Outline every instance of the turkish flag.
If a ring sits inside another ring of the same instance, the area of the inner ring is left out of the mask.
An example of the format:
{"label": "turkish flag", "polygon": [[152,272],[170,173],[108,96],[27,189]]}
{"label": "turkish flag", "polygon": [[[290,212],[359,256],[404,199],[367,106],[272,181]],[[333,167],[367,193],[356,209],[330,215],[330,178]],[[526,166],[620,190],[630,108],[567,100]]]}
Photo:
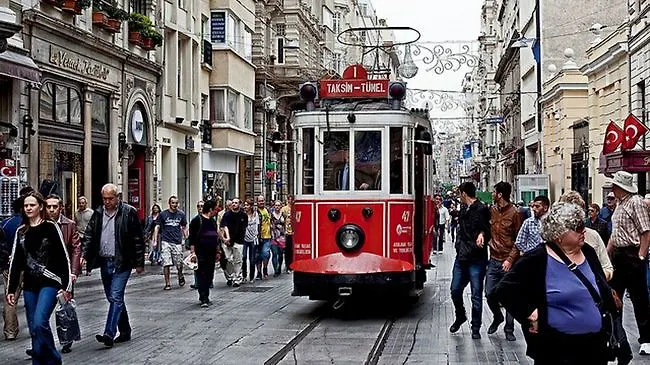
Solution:
{"label": "turkish flag", "polygon": [[622,144],[625,137],[624,131],[614,122],[610,121],[609,125],[607,126],[604,143],[603,144],[603,154],[608,154],[613,152]]}
{"label": "turkish flag", "polygon": [[648,130],[648,129],[638,118],[631,114],[625,119],[624,126],[624,139],[621,145],[621,150],[628,150],[633,149],[636,145],[638,141]]}

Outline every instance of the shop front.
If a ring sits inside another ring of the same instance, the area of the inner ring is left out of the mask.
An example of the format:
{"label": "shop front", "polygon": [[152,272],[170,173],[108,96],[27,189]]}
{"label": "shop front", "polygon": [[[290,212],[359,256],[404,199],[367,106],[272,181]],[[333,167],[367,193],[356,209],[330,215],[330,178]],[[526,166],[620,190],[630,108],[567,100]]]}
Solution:
{"label": "shop front", "polygon": [[646,185],[646,177],[648,172],[650,172],[650,150],[625,150],[621,151],[617,151],[613,153],[605,155],[604,166],[601,166],[601,172],[610,177],[618,171],[626,171],[634,174],[638,174],[637,181],[639,189],[639,194],[644,195],[648,192]]}
{"label": "shop front", "polygon": [[[161,69],[158,65],[113,44],[94,37],[81,37],[67,26],[62,26],[58,20],[46,17],[36,11],[26,11],[22,21],[32,27],[28,37],[32,55],[42,74],[41,86],[31,96],[36,109],[33,119],[35,139],[30,148],[30,169],[30,184],[40,187],[42,193],[57,193],[64,199],[66,215],[71,216],[77,209],[78,196],[85,196],[93,208],[101,204],[101,187],[108,182],[116,183],[123,193],[123,199],[131,203],[138,202],[138,208],[144,211],[144,203],[153,201],[152,193],[147,194],[146,181],[151,181],[151,170],[147,174],[146,148],[153,145],[150,131],[154,113],[156,82]],[[144,181],[131,198],[132,168],[134,176],[141,176],[140,181]],[[141,129],[135,134],[134,125]],[[154,164],[151,157],[149,165]]]}
{"label": "shop front", "polygon": [[179,198],[179,208],[193,215],[195,211],[196,202],[202,198],[201,189],[201,164],[199,132],[197,128],[164,122],[163,127],[158,129],[158,135],[161,141],[161,177],[162,195],[159,201],[163,206],[167,206],[167,199],[172,195]]}
{"label": "shop front", "polygon": [[202,180],[203,186],[203,196],[209,199],[215,199],[219,197],[224,201],[236,197],[240,197],[239,190],[239,164],[240,156],[209,151],[203,151],[202,157],[203,161],[203,176]]}

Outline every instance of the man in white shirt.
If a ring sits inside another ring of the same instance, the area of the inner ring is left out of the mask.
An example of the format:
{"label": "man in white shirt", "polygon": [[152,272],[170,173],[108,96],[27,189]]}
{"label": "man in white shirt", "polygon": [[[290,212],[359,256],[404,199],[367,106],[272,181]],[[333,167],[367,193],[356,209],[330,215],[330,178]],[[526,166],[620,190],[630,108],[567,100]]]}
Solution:
{"label": "man in white shirt", "polygon": [[435,194],[434,199],[437,207],[436,224],[436,237],[435,235],[436,244],[434,247],[433,254],[442,253],[443,249],[443,245],[446,237],[446,227],[450,220],[449,210],[443,205],[443,197],[439,194]]}

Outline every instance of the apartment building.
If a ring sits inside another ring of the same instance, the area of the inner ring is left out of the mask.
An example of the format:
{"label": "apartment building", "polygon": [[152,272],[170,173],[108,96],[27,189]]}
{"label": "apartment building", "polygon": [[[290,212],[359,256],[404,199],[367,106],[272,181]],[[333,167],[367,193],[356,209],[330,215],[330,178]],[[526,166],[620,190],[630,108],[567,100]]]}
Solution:
{"label": "apartment building", "polygon": [[202,178],[203,194],[210,197],[219,197],[225,200],[237,197],[251,196],[252,192],[246,185],[252,169],[248,161],[254,152],[256,135],[253,129],[253,106],[255,98],[255,68],[252,57],[253,36],[256,22],[256,7],[260,1],[246,0],[211,0],[208,26],[209,42],[212,49],[212,70],[209,76],[209,96],[203,100],[209,100],[204,111],[205,122],[202,159],[203,163]]}

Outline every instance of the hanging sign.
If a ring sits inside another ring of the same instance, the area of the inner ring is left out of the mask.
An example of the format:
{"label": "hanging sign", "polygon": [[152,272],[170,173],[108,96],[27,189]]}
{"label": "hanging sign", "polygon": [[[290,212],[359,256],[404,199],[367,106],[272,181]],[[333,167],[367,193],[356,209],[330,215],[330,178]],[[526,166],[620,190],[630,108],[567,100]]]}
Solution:
{"label": "hanging sign", "polygon": [[320,80],[320,86],[319,95],[321,99],[361,98],[388,98],[388,92],[389,80],[385,79],[368,79],[368,73],[362,65],[351,65],[344,70],[343,75],[343,79],[333,80]]}

